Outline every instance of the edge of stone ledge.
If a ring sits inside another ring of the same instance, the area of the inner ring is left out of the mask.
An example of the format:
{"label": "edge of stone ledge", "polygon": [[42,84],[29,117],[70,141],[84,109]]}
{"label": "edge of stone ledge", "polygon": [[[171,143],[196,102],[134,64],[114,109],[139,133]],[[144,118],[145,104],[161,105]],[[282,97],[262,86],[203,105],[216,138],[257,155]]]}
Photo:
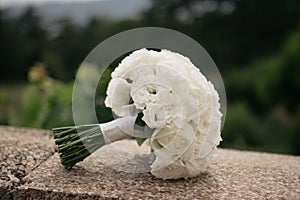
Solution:
{"label": "edge of stone ledge", "polygon": [[[31,145],[38,145],[34,141],[30,141],[24,142],[28,137],[33,138],[37,137],[37,139],[43,141],[41,145],[42,146],[46,144],[48,148],[48,154],[44,152],[46,155],[39,155],[36,157],[33,156],[34,163],[27,167],[27,166],[23,169],[21,169],[23,173],[19,176],[14,175],[15,171],[19,170],[18,168],[14,169],[18,164],[23,165],[23,163],[15,163],[15,166],[9,166],[8,160],[14,158],[10,158],[9,154],[1,157],[7,157],[2,161],[0,156],[0,168],[2,173],[0,173],[1,177],[8,176],[10,180],[6,181],[0,178],[0,195],[1,199],[14,199],[14,192],[20,188],[24,183],[25,185],[24,178],[55,154],[55,146],[52,140],[51,142],[52,134],[50,130],[34,128],[26,127],[18,127],[6,125],[0,125],[0,136],[2,136],[2,142],[4,141],[4,143],[0,144],[0,148],[3,150],[3,154],[7,153],[6,150],[10,148]],[[20,142],[23,143],[18,145],[17,138],[13,137],[20,134],[24,134],[27,136],[24,141]],[[8,166],[8,169],[2,169],[3,166]],[[20,148],[21,152],[25,149]],[[5,142],[7,138],[7,145]],[[25,160],[27,164],[27,165],[28,160]],[[37,146],[32,148],[38,148]],[[42,140],[44,138],[47,140]]]}
{"label": "edge of stone ledge", "polygon": [[43,129],[39,128],[27,127],[23,127],[7,125],[0,125],[0,130],[3,129],[7,129],[5,130],[11,131],[18,130],[18,132],[24,133],[28,134],[28,131],[33,131],[33,134],[39,133],[37,134],[43,134],[45,136],[49,136],[49,137],[51,136],[52,138],[52,134],[51,130]]}

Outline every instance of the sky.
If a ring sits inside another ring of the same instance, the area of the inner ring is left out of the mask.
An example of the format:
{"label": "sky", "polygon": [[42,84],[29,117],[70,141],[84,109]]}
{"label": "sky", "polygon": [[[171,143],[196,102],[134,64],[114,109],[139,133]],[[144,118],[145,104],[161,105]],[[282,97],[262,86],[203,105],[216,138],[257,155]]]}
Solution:
{"label": "sky", "polygon": [[[83,2],[87,0],[0,0],[0,7],[8,7],[18,5],[22,6],[27,5],[38,5],[42,4],[46,2],[56,2],[60,3],[77,2]],[[88,0],[91,1],[105,1],[103,0]]]}

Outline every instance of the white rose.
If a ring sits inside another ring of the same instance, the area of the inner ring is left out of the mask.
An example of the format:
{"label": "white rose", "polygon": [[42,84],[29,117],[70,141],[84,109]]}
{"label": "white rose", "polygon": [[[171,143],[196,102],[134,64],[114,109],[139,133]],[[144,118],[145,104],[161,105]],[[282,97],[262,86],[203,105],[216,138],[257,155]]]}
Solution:
{"label": "white rose", "polygon": [[188,109],[181,109],[180,102],[177,96],[172,93],[169,89],[156,84],[149,83],[143,85],[136,90],[132,93],[132,97],[134,104],[138,109],[142,109],[144,115],[143,119],[147,125],[151,128],[161,128],[165,127],[172,128],[179,127],[181,122],[185,118],[183,111]]}
{"label": "white rose", "polygon": [[126,82],[126,80],[119,78],[113,78],[109,83],[107,90],[107,96],[105,100],[105,105],[108,107],[112,108],[112,110],[116,115],[120,116],[124,116],[128,115],[133,112],[135,108],[131,105],[129,104],[130,102],[130,91],[131,87],[129,83]]}
{"label": "white rose", "polygon": [[112,78],[118,78],[116,77],[123,78],[129,78],[129,74],[127,73],[133,72],[138,67],[142,65],[146,65],[144,66],[151,65],[149,66],[157,64],[161,57],[157,56],[157,52],[153,51],[149,51],[146,49],[142,49],[140,50],[135,51],[128,56],[122,60],[118,67],[116,68],[112,74]]}
{"label": "white rose", "polygon": [[173,163],[175,161],[183,155],[187,150],[193,142],[195,139],[195,135],[193,129],[189,124],[185,123],[180,129],[160,129],[155,131],[152,136],[150,140],[152,147],[157,158],[154,162],[152,166],[152,170],[154,171],[160,168],[163,168],[169,164]]}
{"label": "white rose", "polygon": [[164,127],[166,122],[166,117],[163,109],[161,105],[157,104],[149,104],[145,110],[143,112],[144,115],[142,119],[149,127],[153,129],[158,128],[160,128],[159,129]]}

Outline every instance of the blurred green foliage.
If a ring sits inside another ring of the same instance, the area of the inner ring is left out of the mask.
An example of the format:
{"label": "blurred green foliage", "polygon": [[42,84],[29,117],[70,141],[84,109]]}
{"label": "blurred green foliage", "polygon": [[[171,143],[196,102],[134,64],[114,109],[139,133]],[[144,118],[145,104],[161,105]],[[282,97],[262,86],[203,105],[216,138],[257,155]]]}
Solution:
{"label": "blurred green foliage", "polygon": [[31,83],[26,86],[22,93],[21,108],[20,110],[16,110],[12,112],[9,118],[9,124],[17,126],[26,126],[38,128],[43,128],[50,129],[57,126],[63,126],[67,124],[73,125],[71,106],[72,100],[71,102],[73,84],[66,84],[60,81],[55,80],[47,76],[46,75],[45,70],[42,64],[38,64],[32,68],[29,74]]}
{"label": "blurred green foliage", "polygon": [[227,94],[229,103],[227,117],[223,132],[224,142],[222,145],[226,147],[251,148],[267,151],[276,152],[300,154],[300,148],[299,144],[300,136],[300,131],[298,123],[300,104],[297,98],[300,94],[300,30],[297,29],[287,38],[281,50],[273,56],[268,57],[256,60],[247,67],[228,71],[224,77],[227,90]]}
{"label": "blurred green foliage", "polygon": [[[16,18],[9,17],[5,10],[0,10],[1,24],[0,34],[1,46],[1,55],[0,82],[6,85],[16,82],[23,82],[27,80],[27,74],[31,66],[41,60],[47,67],[47,74],[33,78],[23,91],[21,107],[14,105],[12,95],[0,89],[0,123],[49,129],[56,126],[67,126],[73,124],[71,106],[72,84],[78,67],[90,51],[99,43],[112,35],[128,29],[144,26],[159,26],[173,29],[183,32],[199,42],[210,54],[218,66],[224,79],[228,101],[228,107],[225,126],[222,133],[224,141],[220,143],[223,147],[295,154],[300,155],[300,106],[299,102],[300,90],[300,1],[294,0],[278,1],[262,0],[180,0],[168,1],[152,0],[152,7],[142,13],[140,18],[130,20],[112,21],[106,21],[102,19],[91,19],[89,23],[80,27],[68,19],[63,19],[55,23],[56,32],[49,32],[41,23],[41,19],[33,8],[29,8],[20,16]],[[112,118],[111,111],[103,106],[106,88],[113,65],[104,72],[98,87],[95,101],[98,118],[103,122],[108,121]],[[13,114],[9,114],[11,110],[15,110]]]}

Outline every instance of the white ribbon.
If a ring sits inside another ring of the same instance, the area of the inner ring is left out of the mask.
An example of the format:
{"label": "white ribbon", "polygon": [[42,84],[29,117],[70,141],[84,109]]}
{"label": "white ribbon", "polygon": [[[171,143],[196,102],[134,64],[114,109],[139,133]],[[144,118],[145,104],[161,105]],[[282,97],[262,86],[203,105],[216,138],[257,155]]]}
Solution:
{"label": "white ribbon", "polygon": [[147,138],[149,135],[140,130],[135,130],[134,127],[135,122],[137,117],[137,115],[130,115],[128,116],[122,117],[106,123],[99,124],[101,130],[105,140],[106,145],[107,144],[117,141],[125,139],[129,139],[135,137],[143,138]]}

